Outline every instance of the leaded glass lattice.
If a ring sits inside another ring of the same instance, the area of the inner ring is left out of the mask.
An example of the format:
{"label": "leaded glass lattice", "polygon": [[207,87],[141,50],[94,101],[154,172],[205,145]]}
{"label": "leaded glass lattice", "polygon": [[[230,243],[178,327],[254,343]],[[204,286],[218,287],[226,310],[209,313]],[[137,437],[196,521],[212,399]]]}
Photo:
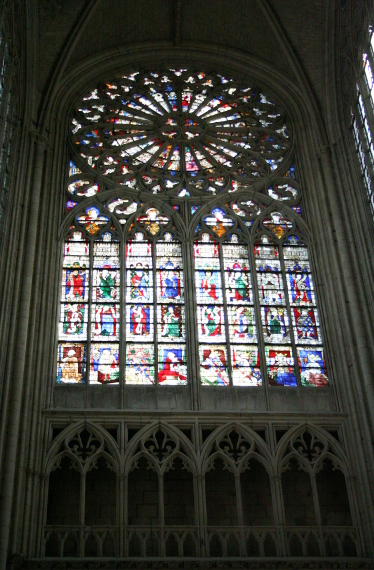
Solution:
{"label": "leaded glass lattice", "polygon": [[95,86],[76,108],[72,127],[71,152],[66,189],[66,229],[62,275],[57,368],[57,383],[116,384],[127,386],[195,386],[263,389],[267,387],[328,386],[320,323],[306,240],[298,225],[302,211],[290,132],[287,128],[285,113],[274,99],[249,83],[232,79],[219,74],[183,69],[161,71],[133,72]]}
{"label": "leaded glass lattice", "polygon": [[235,191],[243,186],[256,185],[276,171],[288,156],[291,145],[283,110],[260,90],[243,82],[214,73],[181,69],[171,69],[164,71],[138,72],[122,76],[100,85],[85,97],[77,108],[72,130],[74,144],[91,175],[80,179],[77,174],[68,187],[68,193],[78,201],[101,191],[101,184],[91,178],[96,175],[110,187],[121,186],[182,197],[217,194],[223,191]]}

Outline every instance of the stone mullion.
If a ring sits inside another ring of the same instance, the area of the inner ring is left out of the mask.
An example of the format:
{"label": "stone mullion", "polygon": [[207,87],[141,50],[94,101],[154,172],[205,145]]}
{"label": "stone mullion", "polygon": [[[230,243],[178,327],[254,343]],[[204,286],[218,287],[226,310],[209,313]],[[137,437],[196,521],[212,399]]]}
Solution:
{"label": "stone mullion", "polygon": [[128,477],[128,473],[126,470],[126,463],[125,465],[125,470],[123,490],[124,492],[124,506],[122,534],[123,538],[123,549],[124,547],[123,553],[124,557],[129,555],[128,532],[129,521],[128,520],[128,496],[129,490]]}
{"label": "stone mullion", "polygon": [[203,557],[207,557],[209,550],[208,538],[207,525],[207,514],[205,496],[206,496],[205,481],[205,476],[202,472],[198,472],[198,486],[200,506],[200,518],[199,522],[200,530],[200,548],[201,546],[200,555]]}
{"label": "stone mullion", "polygon": [[89,274],[89,286],[87,307],[88,313],[87,331],[86,354],[86,388],[85,393],[88,402],[89,393],[89,389],[90,367],[91,363],[90,354],[91,345],[92,305],[93,283],[94,269],[93,271],[94,247],[95,242],[93,240],[89,242],[89,257],[90,261]]}
{"label": "stone mullion", "polygon": [[165,524],[164,517],[164,494],[163,475],[159,471],[158,476],[158,487],[159,509],[159,543],[160,549],[159,553],[163,558],[165,555],[165,545],[164,528]]}
{"label": "stone mullion", "polygon": [[43,516],[38,519],[41,521],[40,530],[35,550],[43,556],[45,555],[45,544],[43,548],[44,537],[47,518],[48,498],[49,490],[49,472],[48,476],[47,474],[40,476],[40,490],[39,488],[41,498],[40,502],[41,508],[41,515]]}
{"label": "stone mullion", "polygon": [[85,515],[85,510],[86,488],[86,473],[85,471],[79,474],[81,475],[80,482],[80,493],[79,516],[80,531],[79,535],[80,537],[79,548],[79,556],[84,556],[84,537]]}
{"label": "stone mullion", "polygon": [[222,290],[222,294],[223,304],[222,306],[224,314],[224,324],[226,340],[225,342],[227,354],[227,367],[229,375],[230,388],[232,392],[233,384],[233,378],[231,356],[231,347],[229,334],[228,311],[228,305],[226,295],[226,278],[224,266],[222,241],[218,243],[219,251],[220,269]]}
{"label": "stone mullion", "polygon": [[152,268],[153,290],[153,304],[151,309],[153,313],[153,336],[154,358],[154,373],[155,375],[154,380],[156,392],[155,391],[157,403],[158,389],[158,371],[159,367],[158,356],[157,328],[157,279],[158,275],[157,262],[157,241],[151,241],[152,253]]}
{"label": "stone mullion", "polygon": [[119,311],[120,317],[119,355],[119,370],[120,400],[122,408],[125,408],[125,381],[126,359],[126,289],[127,285],[126,264],[126,242],[121,234],[119,246],[119,274],[120,278],[119,289],[119,297],[120,307]]}
{"label": "stone mullion", "polygon": [[126,549],[127,543],[126,539],[128,504],[128,485],[125,460],[124,457],[128,436],[127,427],[122,420],[119,425],[119,429],[120,457],[118,465],[119,469],[119,476],[120,486],[119,491],[120,495],[119,518],[118,524],[119,534],[119,556],[122,557],[127,555]]}
{"label": "stone mullion", "polygon": [[239,545],[240,549],[240,555],[245,557],[246,553],[245,541],[244,524],[244,520],[243,509],[241,488],[241,484],[240,480],[241,472],[236,470],[234,474],[235,478],[236,500],[237,506],[238,522],[240,529],[240,538],[241,544]]}
{"label": "stone mullion", "polygon": [[200,521],[200,507],[199,484],[199,478],[197,473],[193,473],[193,486],[194,508],[194,524],[196,528],[196,537],[197,541],[196,548],[196,555],[200,557],[201,542],[203,535],[201,526]]}
{"label": "stone mullion", "polygon": [[312,490],[313,502],[314,505],[316,522],[318,527],[318,535],[320,539],[320,544],[319,544],[321,551],[322,556],[326,556],[324,537],[322,525],[322,521],[321,516],[319,504],[318,493],[316,481],[316,474],[312,472],[308,473],[310,477]]}
{"label": "stone mullion", "polygon": [[286,523],[281,480],[281,474],[270,475],[270,480],[271,490],[273,509],[273,513],[275,524],[277,528],[277,535],[282,556],[288,556],[288,548],[286,530]]}
{"label": "stone mullion", "polygon": [[357,533],[358,543],[357,545],[358,549],[358,556],[364,556],[364,553],[362,551],[362,545],[364,542],[361,528],[360,528],[358,519],[357,514],[359,511],[359,507],[357,501],[358,490],[357,487],[357,481],[356,477],[351,475],[346,475],[344,472],[347,489],[347,492],[349,500],[350,510],[353,524]]}
{"label": "stone mullion", "polygon": [[118,492],[119,498],[117,503],[119,506],[117,518],[117,523],[119,543],[117,547],[117,556],[122,557],[126,556],[125,547],[125,537],[124,535],[126,527],[124,523],[125,518],[125,514],[127,511],[127,500],[126,493],[127,481],[127,477],[123,474],[121,472],[117,478],[118,482]]}
{"label": "stone mullion", "polygon": [[263,330],[261,316],[261,308],[258,283],[258,275],[254,251],[254,245],[251,239],[248,246],[249,264],[251,269],[252,289],[254,307],[257,327],[257,336],[258,342],[257,342],[262,382],[262,389],[264,390],[266,401],[266,409],[270,411],[269,384],[267,374],[265,348],[265,344],[263,336]]}
{"label": "stone mullion", "polygon": [[193,249],[193,240],[185,240],[182,244],[182,259],[185,260],[183,273],[185,301],[186,333],[186,345],[187,363],[188,383],[190,384],[192,405],[195,411],[199,410],[200,406],[200,371],[198,365],[199,361],[198,338],[197,333],[198,329],[197,320],[197,302],[195,280],[195,273]]}

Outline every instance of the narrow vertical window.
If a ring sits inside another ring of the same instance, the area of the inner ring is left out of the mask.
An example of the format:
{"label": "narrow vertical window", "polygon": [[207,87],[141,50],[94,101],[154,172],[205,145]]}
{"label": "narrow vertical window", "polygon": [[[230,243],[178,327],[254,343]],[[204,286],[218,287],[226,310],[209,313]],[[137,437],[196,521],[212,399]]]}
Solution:
{"label": "narrow vertical window", "polygon": [[106,233],[102,239],[93,242],[93,270],[91,294],[91,324],[90,371],[90,384],[119,383],[119,350],[120,328],[120,302],[119,243],[111,240],[111,234]]}
{"label": "narrow vertical window", "polygon": [[126,251],[126,320],[126,384],[154,384],[155,380],[154,351],[154,298],[153,275],[153,244],[144,238],[143,233],[136,233],[134,239],[128,240]]}
{"label": "narrow vertical window", "polygon": [[202,223],[216,236],[215,238],[208,233],[202,232],[194,245],[195,267],[195,281],[197,296],[198,337],[200,345],[200,374],[202,384],[227,386],[231,384],[235,386],[256,386],[261,384],[254,305],[247,243],[240,243],[238,233],[230,233],[237,224],[221,208],[214,208],[209,216],[205,217]]}
{"label": "narrow vertical window", "polygon": [[174,238],[173,233],[166,231],[161,235],[161,230],[170,226],[169,219],[154,208],[149,208],[146,212],[137,218],[136,225],[139,230],[145,229],[149,237],[142,231],[135,231],[126,243],[126,384],[137,384],[183,385],[187,383],[186,346],[182,244]]}
{"label": "narrow vertical window", "polygon": [[362,60],[363,72],[357,83],[357,100],[352,112],[352,126],[354,139],[362,173],[372,214],[374,218],[374,192],[372,179],[374,175],[374,149],[372,131],[374,119],[374,78],[373,74],[374,64],[374,36],[372,27],[369,25],[368,36],[368,40],[365,52],[362,55]]}
{"label": "narrow vertical window", "polygon": [[287,309],[284,282],[281,265],[279,247],[268,236],[264,235],[254,248],[259,296],[261,307],[262,328],[265,344],[266,366],[270,385],[280,385],[297,386],[290,335],[289,317]]}
{"label": "narrow vertical window", "polygon": [[84,239],[80,232],[73,232],[72,236],[65,241],[64,248],[62,279],[62,288],[60,310],[59,337],[57,372],[57,383],[84,383],[86,378],[87,330],[88,316],[90,252],[88,240]]}

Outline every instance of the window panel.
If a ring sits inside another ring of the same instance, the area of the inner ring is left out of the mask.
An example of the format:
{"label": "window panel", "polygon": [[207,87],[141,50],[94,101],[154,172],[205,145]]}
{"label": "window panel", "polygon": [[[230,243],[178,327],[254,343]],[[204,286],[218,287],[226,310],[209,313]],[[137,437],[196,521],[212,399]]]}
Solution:
{"label": "window panel", "polygon": [[114,341],[120,339],[120,305],[105,303],[92,304],[91,335],[92,340]]}
{"label": "window panel", "polygon": [[162,302],[168,302],[172,301],[176,303],[180,303],[184,302],[183,277],[183,273],[177,269],[173,269],[173,264],[171,261],[169,271],[159,271],[157,274],[157,298]]}
{"label": "window panel", "polygon": [[[249,262],[248,249],[246,245],[237,243],[237,235],[231,236],[230,242],[214,243],[208,234],[202,234],[201,239],[194,244],[195,264],[195,277],[197,296],[197,305],[198,337],[200,344],[200,377],[203,385],[212,385],[230,386],[230,374],[233,385],[261,385],[261,375],[256,367],[256,376],[248,360],[250,352],[254,347],[247,346],[247,364],[235,365],[231,364],[231,374],[228,358],[231,343],[249,344],[257,342],[256,322]],[[229,228],[233,225],[222,211],[222,218]],[[216,343],[210,350],[204,343],[210,341]],[[225,283],[224,292],[216,286]],[[213,298],[214,305],[207,301],[207,297]],[[214,262],[216,271],[209,270]],[[234,355],[232,346],[230,358]],[[205,264],[205,272],[201,269]]]}
{"label": "window panel", "polygon": [[226,338],[224,324],[224,311],[222,306],[212,305],[202,305],[198,307],[198,335],[200,341],[205,341],[211,340],[214,342],[221,341],[225,341]]}
{"label": "window panel", "polygon": [[221,345],[200,345],[199,349],[200,361],[200,371],[201,381],[203,385],[218,386],[229,386],[230,383],[228,371],[227,350],[225,346]]}
{"label": "window panel", "polygon": [[83,303],[70,303],[68,304],[61,304],[61,309],[59,329],[59,336],[60,340],[81,341],[86,341],[87,339],[88,305]]}
{"label": "window panel", "polygon": [[270,386],[276,386],[278,385],[296,387],[297,383],[292,350],[291,346],[265,346],[266,363],[269,382]]}
{"label": "window panel", "polygon": [[196,275],[197,303],[215,303],[220,304],[223,302],[222,285],[221,274],[216,271],[212,271],[212,265],[208,259],[204,266],[204,269],[199,270]]}
{"label": "window panel", "polygon": [[153,305],[135,304],[137,305],[131,305],[127,307],[127,319],[126,338],[130,340],[142,342],[147,341],[153,341],[154,336],[153,313]]}
{"label": "window panel", "polygon": [[259,386],[262,384],[258,346],[238,345],[231,347],[231,358],[232,366],[233,386]]}
{"label": "window panel", "polygon": [[311,306],[310,305],[315,304],[315,299],[312,280],[310,274],[299,274],[301,273],[294,274],[290,273],[287,275],[287,279],[289,290],[289,299],[291,304]]}
{"label": "window panel", "polygon": [[239,343],[248,342],[257,342],[257,339],[255,323],[255,313],[253,307],[245,306],[228,306],[229,337],[231,342]]}
{"label": "window panel", "polygon": [[159,346],[158,353],[158,383],[166,385],[183,385],[187,383],[187,376],[186,353],[185,345],[171,344]]}
{"label": "window panel", "polygon": [[323,348],[321,347],[314,347],[308,348],[304,347],[297,348],[297,354],[301,377],[301,382],[302,386],[324,387],[328,385],[328,380],[326,374],[326,369]]}
{"label": "window panel", "polygon": [[[143,234],[139,234],[136,240],[130,240],[127,244],[127,252],[126,333],[127,348],[126,353],[126,384],[152,384],[156,382],[164,384],[185,384],[187,380],[185,344],[180,344],[186,340],[183,281],[183,266],[181,244],[173,240],[170,234],[154,243],[144,240]],[[164,226],[168,223],[167,218],[162,217]],[[146,343],[155,343],[158,341],[156,348]],[[155,209],[155,218],[160,215]],[[154,297],[154,286],[156,286],[156,297]],[[137,348],[134,342],[142,344]],[[153,323],[156,317],[158,326]]]}
{"label": "window panel", "polygon": [[159,342],[167,342],[171,340],[176,341],[185,341],[186,336],[185,331],[185,314],[183,306],[171,305],[159,305],[157,307],[157,336]]}
{"label": "window panel", "polygon": [[86,379],[86,345],[79,343],[68,343],[63,342],[58,344],[57,367],[57,383],[67,384],[74,383],[84,383]]}
{"label": "window panel", "polygon": [[288,344],[291,343],[289,321],[285,307],[278,307],[261,307],[261,316],[263,329],[263,333],[265,342],[276,343],[284,343]]}
{"label": "window panel", "polygon": [[155,380],[154,363],[154,349],[153,345],[147,344],[135,344],[127,343],[126,348],[126,384],[142,385],[143,384],[149,385],[150,384],[154,384]]}
{"label": "window panel", "polygon": [[111,384],[119,382],[119,346],[117,343],[113,344],[99,343],[91,343],[90,360],[90,384]]}

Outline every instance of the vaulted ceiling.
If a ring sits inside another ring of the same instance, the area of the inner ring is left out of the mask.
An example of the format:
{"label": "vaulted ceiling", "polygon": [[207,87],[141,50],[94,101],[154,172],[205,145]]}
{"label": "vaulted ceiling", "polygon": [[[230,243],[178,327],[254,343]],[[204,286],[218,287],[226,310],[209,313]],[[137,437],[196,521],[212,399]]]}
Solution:
{"label": "vaulted ceiling", "polygon": [[[269,64],[292,81],[297,81],[289,57],[296,59],[320,105],[323,108],[324,62],[324,12],[327,2],[322,0],[303,2],[299,0],[188,0],[94,0],[36,0],[38,19],[38,72],[37,83],[40,96],[45,92],[54,70],[60,61],[66,45],[77,40],[68,57],[67,68],[91,56],[112,48],[122,49],[136,44],[157,43],[167,45],[172,49],[174,45],[208,44],[237,50],[239,54],[250,55]],[[275,21],[278,33],[274,30],[269,13]]]}

